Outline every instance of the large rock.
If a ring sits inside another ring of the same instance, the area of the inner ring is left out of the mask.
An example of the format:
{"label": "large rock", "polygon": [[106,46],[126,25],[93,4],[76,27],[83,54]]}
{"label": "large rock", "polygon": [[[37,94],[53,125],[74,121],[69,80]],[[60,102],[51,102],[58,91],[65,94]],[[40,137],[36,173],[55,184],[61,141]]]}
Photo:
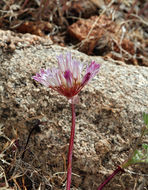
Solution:
{"label": "large rock", "polygon": [[[16,153],[19,161],[20,168],[16,160],[13,166],[15,169],[13,173],[11,170],[11,175],[18,174],[23,168],[27,173],[28,178],[32,180],[36,189],[41,185],[43,189],[64,189],[64,183],[66,179],[65,173],[59,173],[66,171],[65,166],[65,160],[67,155],[71,121],[71,113],[68,101],[57,93],[37,83],[31,78],[41,67],[45,68],[55,66],[57,66],[56,55],[69,51],[69,48],[63,48],[53,44],[49,39],[44,39],[29,35],[14,34],[8,31],[0,31],[1,47],[0,91],[1,99],[0,104],[1,108],[0,113],[0,121],[5,130],[5,134],[12,140],[18,138],[20,151]],[[148,68],[144,67],[128,65],[116,65],[110,62],[105,61],[100,57],[91,57],[71,49],[73,57],[80,60],[85,63],[90,63],[92,59],[101,64],[100,72],[91,83],[84,88],[80,94],[80,102],[76,107],[76,132],[73,159],[73,173],[77,175],[72,176],[72,184],[76,189],[95,190],[97,187],[105,178],[109,174],[128,157],[131,145],[140,134],[140,129],[143,127],[142,112],[148,112]],[[121,184],[119,175],[103,189],[109,190],[114,189],[133,189],[136,177],[124,174]],[[32,128],[34,119],[39,119],[42,123],[40,132],[33,135],[30,141],[22,163],[19,159],[20,152],[26,141],[29,132]],[[140,181],[137,186],[144,181],[144,177],[137,179],[142,181]],[[8,156],[13,157],[13,153],[9,150]],[[143,173],[145,170],[140,167]]]}

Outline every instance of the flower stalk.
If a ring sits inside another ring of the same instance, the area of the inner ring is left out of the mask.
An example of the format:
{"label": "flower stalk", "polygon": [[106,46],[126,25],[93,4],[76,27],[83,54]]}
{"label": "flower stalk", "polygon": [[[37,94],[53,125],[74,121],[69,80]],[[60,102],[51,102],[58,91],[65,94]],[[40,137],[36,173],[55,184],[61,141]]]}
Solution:
{"label": "flower stalk", "polygon": [[120,172],[124,172],[124,171],[119,165],[118,167],[106,180],[99,186],[97,190],[102,190],[105,185],[116,175]]}
{"label": "flower stalk", "polygon": [[72,114],[72,120],[71,133],[69,147],[68,158],[67,179],[67,190],[70,190],[71,181],[72,169],[72,155],[74,142],[75,128],[75,104],[78,103],[78,95],[84,86],[89,82],[96,76],[99,71],[100,67],[100,64],[98,64],[94,61],[91,62],[90,65],[87,65],[86,70],[84,76],[82,72],[83,70],[83,64],[79,61],[75,59],[73,59],[70,52],[68,53],[67,53],[65,57],[62,54],[57,57],[58,61],[58,67],[56,68],[46,69],[42,69],[34,76],[32,78],[42,84],[48,88],[50,88],[56,91],[60,94],[64,96],[71,102]]}
{"label": "flower stalk", "polygon": [[74,142],[75,128],[75,106],[72,102],[71,106],[72,112],[72,120],[71,133],[69,146],[68,157],[68,161],[67,176],[67,188],[65,189],[70,190],[71,181],[72,169],[72,155]]}

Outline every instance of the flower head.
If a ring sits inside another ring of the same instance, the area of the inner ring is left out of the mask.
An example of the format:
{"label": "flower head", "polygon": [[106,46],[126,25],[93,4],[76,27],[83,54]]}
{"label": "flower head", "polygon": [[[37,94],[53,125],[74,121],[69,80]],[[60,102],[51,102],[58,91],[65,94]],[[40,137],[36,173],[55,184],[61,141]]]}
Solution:
{"label": "flower head", "polygon": [[74,59],[72,59],[71,54],[72,53],[67,53],[65,59],[63,55],[60,55],[57,57],[58,61],[58,68],[46,69],[41,69],[40,72],[33,76],[33,79],[50,88],[51,88],[56,91],[65,96],[69,99],[73,98],[74,96],[78,94],[85,85],[98,73],[100,66],[100,64],[98,64],[94,61],[92,61],[90,65],[86,67],[86,73],[82,78],[82,74],[83,64],[78,61]]}

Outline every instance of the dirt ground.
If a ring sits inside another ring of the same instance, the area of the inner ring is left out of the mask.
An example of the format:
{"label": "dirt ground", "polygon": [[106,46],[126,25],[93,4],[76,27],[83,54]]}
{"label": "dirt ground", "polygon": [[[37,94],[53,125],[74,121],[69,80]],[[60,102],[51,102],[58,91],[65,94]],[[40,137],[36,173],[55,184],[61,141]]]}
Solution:
{"label": "dirt ground", "polygon": [[148,4],[146,0],[126,0],[122,1],[118,0],[83,0],[79,1],[75,0],[59,0],[55,1],[43,0],[31,0],[33,1],[25,0],[9,0],[0,2],[0,29],[9,30],[22,33],[29,33],[44,37],[49,37],[54,43],[64,47],[71,46],[76,49],[89,55],[97,55],[102,56],[106,59],[122,61],[128,64],[141,65],[148,66]]}

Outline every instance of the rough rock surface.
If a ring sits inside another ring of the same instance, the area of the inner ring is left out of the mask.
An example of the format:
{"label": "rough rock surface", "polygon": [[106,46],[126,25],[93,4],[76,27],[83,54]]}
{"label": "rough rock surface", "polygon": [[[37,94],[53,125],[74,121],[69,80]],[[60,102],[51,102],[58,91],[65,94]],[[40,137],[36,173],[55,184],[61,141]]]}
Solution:
{"label": "rough rock surface", "polygon": [[[33,135],[29,143],[29,147],[26,151],[23,164],[28,168],[28,176],[34,182],[36,190],[41,185],[43,189],[64,189],[65,175],[65,160],[67,155],[71,121],[71,114],[68,102],[65,98],[37,83],[31,77],[42,67],[57,66],[56,55],[69,51],[69,48],[65,48],[55,45],[48,39],[44,39],[29,35],[20,35],[12,33],[8,31],[0,31],[1,46],[0,53],[0,62],[1,66],[0,73],[0,121],[5,130],[5,134],[11,139],[19,139],[20,151],[32,127],[31,122],[38,118],[42,123],[40,132]],[[142,116],[142,112],[148,112],[148,68],[144,67],[128,65],[118,65],[105,61],[100,57],[90,57],[75,50],[71,50],[73,56],[85,63],[89,63],[94,60],[102,65],[98,76],[88,85],[84,88],[80,94],[80,102],[76,107],[76,132],[73,159],[73,174],[72,189],[87,190],[95,190],[100,183],[120,164],[126,159],[131,148],[131,145],[140,134],[140,130],[143,125]],[[127,173],[116,177],[103,189],[109,190],[134,189],[135,183],[137,188],[142,184],[144,189],[146,177],[131,176]],[[133,169],[139,172],[146,173],[146,169],[139,167]],[[35,168],[36,172],[30,174],[31,168]],[[13,172],[17,172],[22,169],[19,168]],[[13,43],[13,48],[8,46]],[[17,156],[21,153],[17,152]]]}

